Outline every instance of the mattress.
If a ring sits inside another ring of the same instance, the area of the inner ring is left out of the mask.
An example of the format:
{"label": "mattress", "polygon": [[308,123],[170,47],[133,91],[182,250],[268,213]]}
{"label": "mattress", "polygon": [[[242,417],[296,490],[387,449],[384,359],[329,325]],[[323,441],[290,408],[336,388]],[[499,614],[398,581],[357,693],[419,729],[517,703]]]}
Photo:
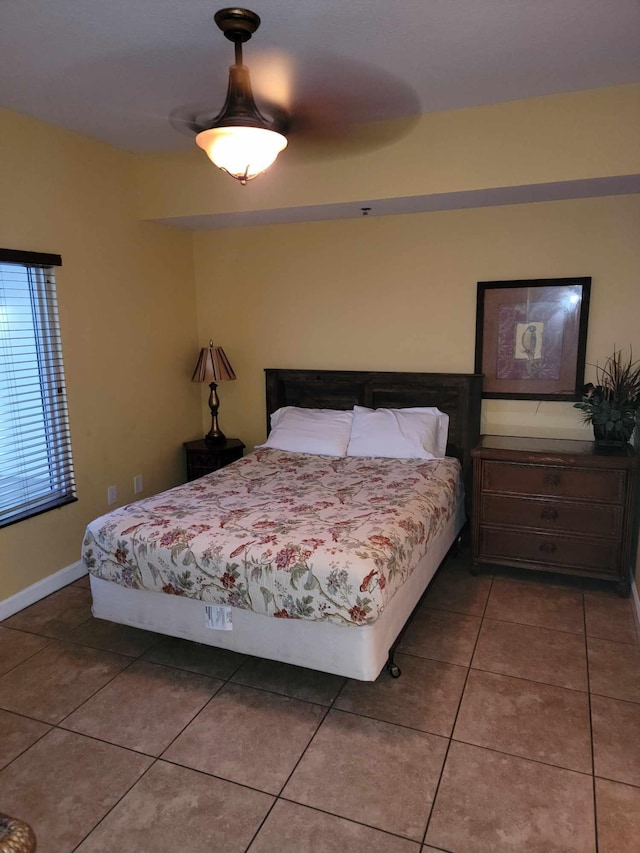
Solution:
{"label": "mattress", "polygon": [[391,648],[466,521],[462,496],[452,515],[432,541],[409,578],[393,597],[375,622],[350,628],[335,623],[297,619],[275,619],[242,609],[228,608],[224,625],[216,624],[209,618],[208,605],[195,599],[127,588],[92,575],[90,579],[94,616],[139,628],[224,649],[365,681],[374,681],[385,665]]}
{"label": "mattress", "polygon": [[431,545],[457,516],[463,494],[458,460],[401,460],[353,457],[329,458],[263,448],[204,478],[116,510],[90,523],[83,542],[83,559],[92,576],[127,589],[165,594],[288,621],[300,620],[354,627],[373,625],[410,577]]}

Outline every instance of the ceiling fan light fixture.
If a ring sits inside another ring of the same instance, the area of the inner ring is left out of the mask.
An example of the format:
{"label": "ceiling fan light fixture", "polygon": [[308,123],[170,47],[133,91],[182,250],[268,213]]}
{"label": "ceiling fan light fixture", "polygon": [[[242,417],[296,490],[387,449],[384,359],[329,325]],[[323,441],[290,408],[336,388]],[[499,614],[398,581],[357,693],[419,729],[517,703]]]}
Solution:
{"label": "ceiling fan light fixture", "polygon": [[211,161],[219,168],[238,180],[243,185],[268,169],[276,160],[280,152],[287,147],[287,138],[279,132],[264,127],[230,126],[222,126],[201,131],[196,137],[196,144],[204,150]]}
{"label": "ceiling fan light fixture", "polygon": [[224,105],[218,115],[206,126],[201,126],[196,137],[196,144],[205,151],[212,162],[243,185],[268,169],[275,161],[279,153],[287,147],[287,139],[284,134],[286,122],[282,116],[271,121],[262,115],[253,98],[249,70],[243,63],[242,44],[249,40],[260,24],[260,17],[250,10],[238,8],[226,8],[218,11],[215,16],[216,23],[226,37],[235,44],[235,64],[229,68],[228,88]]}

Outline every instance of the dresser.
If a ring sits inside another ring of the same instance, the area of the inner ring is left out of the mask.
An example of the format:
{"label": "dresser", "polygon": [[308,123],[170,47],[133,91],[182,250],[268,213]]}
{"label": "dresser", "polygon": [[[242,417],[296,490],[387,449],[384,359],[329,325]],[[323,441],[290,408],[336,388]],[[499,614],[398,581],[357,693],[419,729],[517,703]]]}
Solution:
{"label": "dresser", "polygon": [[224,467],[232,462],[242,458],[245,445],[240,439],[231,438],[219,443],[211,443],[203,439],[187,442],[184,445],[186,451],[187,465],[187,479],[190,481]]}
{"label": "dresser", "polygon": [[632,448],[598,450],[593,442],[484,435],[473,453],[472,547],[474,570],[486,563],[578,575],[614,581],[621,595],[629,595],[634,549],[634,502],[639,458]]}

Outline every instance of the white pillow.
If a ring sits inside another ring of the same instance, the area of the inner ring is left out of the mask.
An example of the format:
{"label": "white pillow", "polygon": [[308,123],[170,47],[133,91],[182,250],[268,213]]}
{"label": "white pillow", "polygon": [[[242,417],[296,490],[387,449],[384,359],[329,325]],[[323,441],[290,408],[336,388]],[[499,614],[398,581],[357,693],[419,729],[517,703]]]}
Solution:
{"label": "white pillow", "polygon": [[347,456],[372,456],[392,458],[411,458],[424,459],[445,458],[449,417],[435,408],[375,409],[355,406],[351,435],[347,451]]}
{"label": "white pillow", "polygon": [[438,444],[437,442],[438,451],[437,458],[445,458],[448,440],[448,432],[450,420],[449,415],[443,412],[436,407],[404,407],[398,411],[410,413],[421,413],[437,415],[439,424],[438,435]]}
{"label": "white pillow", "polygon": [[350,437],[353,411],[301,408],[289,406],[277,410],[271,416],[271,430],[265,444],[259,446],[294,452],[333,456],[345,456]]}

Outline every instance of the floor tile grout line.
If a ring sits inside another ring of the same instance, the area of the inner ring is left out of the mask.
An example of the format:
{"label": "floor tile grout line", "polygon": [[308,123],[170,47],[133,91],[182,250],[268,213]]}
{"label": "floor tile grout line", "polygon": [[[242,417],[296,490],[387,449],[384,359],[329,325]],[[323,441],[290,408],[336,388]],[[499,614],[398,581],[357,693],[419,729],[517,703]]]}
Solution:
{"label": "floor tile grout line", "polygon": [[250,849],[256,840],[268,820],[276,805],[280,800],[280,795],[270,795],[273,796],[273,801],[259,825],[252,836],[248,844],[244,849],[245,853],[249,853]]}
{"label": "floor tile grout line", "polygon": [[95,690],[71,711],[64,715],[55,725],[58,726],[67,720],[70,716],[78,711],[99,693],[109,685],[123,673],[129,669],[136,663],[136,659],[129,659],[127,665],[120,670],[103,684]]}
{"label": "floor tile grout line", "polygon": [[[204,677],[213,678],[228,683],[241,683],[230,681],[243,666],[245,662],[241,663],[234,669],[232,674],[228,676],[224,675],[217,675],[199,671],[190,667],[180,666],[176,664],[163,662],[144,657],[145,653],[138,659],[144,662],[164,667],[168,669],[186,672],[196,675],[200,675]],[[219,647],[211,647],[215,652]],[[191,641],[185,640],[185,642],[193,642]]]}
{"label": "floor tile grout line", "polygon": [[597,696],[601,698],[607,699],[618,702],[625,702],[634,705],[640,705],[640,700],[635,700],[626,698],[622,698],[619,696],[614,696],[594,690],[589,692],[591,696]]}
{"label": "floor tile grout line", "polygon": [[[502,754],[511,755],[514,757],[519,758],[552,767],[557,767],[572,772],[581,773],[584,775],[594,775],[592,774],[584,774],[583,771],[579,771],[572,768],[564,767],[560,765],[556,765],[523,756],[521,756],[495,749],[494,748],[472,743],[467,741],[459,740],[451,735],[448,737],[439,733],[433,732],[429,732],[399,723],[391,722],[387,720],[381,720],[375,717],[371,717],[368,715],[343,709],[334,709],[336,710],[340,710],[344,713],[348,713],[354,716],[360,716],[367,719],[372,719],[394,725],[414,731],[445,739],[453,740],[473,746]],[[110,745],[133,752],[136,754],[151,758],[153,760],[168,760],[163,758],[163,752],[158,755],[153,755],[140,750],[137,750],[131,747],[124,746],[121,744],[115,743],[104,738],[101,738],[94,735],[76,731],[72,729],[65,728],[62,725],[69,715],[61,720],[57,723],[44,722],[44,721],[11,711],[8,713],[13,713],[26,719],[31,719],[44,725],[50,726],[49,732],[53,728],[59,728],[66,732],[70,732]],[[208,701],[196,712],[191,720],[187,722],[181,731],[176,737],[189,725],[217,694],[222,688],[226,682],[224,681]],[[348,682],[346,679],[344,683],[341,687],[333,701],[335,701],[344,687]],[[327,712],[333,708],[333,706],[326,706],[320,705],[320,707],[326,708]],[[318,729],[326,717],[326,713],[318,727]],[[170,744],[163,750],[166,751],[173,742],[173,739]],[[261,790],[259,789],[255,789],[250,786],[245,786],[252,790]],[[44,733],[38,740],[42,739],[48,732]],[[27,751],[31,747],[27,747],[21,754]],[[311,740],[305,749],[305,753],[311,742]],[[249,687],[251,690],[251,685],[239,685]],[[35,742],[29,746],[33,746],[38,741],[33,741]],[[224,777],[215,777],[217,778],[226,779]],[[230,682],[228,683],[236,684],[236,682]],[[466,668],[470,671],[470,666]],[[234,780],[225,779],[232,782]],[[235,782],[235,784],[243,784],[241,783]],[[307,701],[305,700],[295,700],[298,701]],[[82,707],[83,702],[78,708]],[[207,775],[216,775],[214,774],[204,774]],[[262,688],[253,688],[257,690]],[[568,688],[559,688],[562,689],[570,689]],[[295,699],[295,697],[286,697],[291,698]],[[264,691],[268,693],[272,691]],[[313,705],[317,703],[309,703]],[[10,762],[5,766],[9,766]],[[183,767],[187,765],[179,765]],[[126,669],[121,671],[123,672],[127,670]],[[277,695],[284,695],[282,694],[274,694]],[[526,680],[525,678],[520,680]],[[196,769],[195,767],[190,769]],[[203,770],[198,772],[204,772]],[[74,713],[73,711],[69,713]]]}
{"label": "floor tile grout line", "polygon": [[489,669],[471,665],[470,668],[477,672],[481,672],[493,675],[498,675],[504,677],[528,682],[532,684],[544,685],[547,686],[565,690],[584,695],[589,691],[585,689],[583,690],[577,688],[567,686],[563,684],[559,684],[535,679]]}
{"label": "floor tile grout line", "polygon": [[277,795],[278,799],[281,795],[306,754],[332,709],[327,707],[306,745],[286,779],[282,785]]}
{"label": "floor tile grout line", "polygon": [[227,683],[231,685],[259,691],[263,693],[286,698],[327,709],[331,709],[335,706],[333,704],[342,690],[344,685],[339,688],[338,693],[328,704],[322,702],[304,698],[285,693],[280,692],[272,688],[254,684],[249,684],[238,681],[228,681]]}
{"label": "floor tile grout line", "polygon": [[[195,769],[163,757],[177,739],[194,721],[227,685],[238,686],[244,688],[261,690],[263,692],[297,701],[306,701],[297,699],[293,697],[258,688],[232,681],[230,680],[247,661],[243,661],[225,681],[224,679],[219,687],[206,703],[202,706],[185,726],[175,736],[158,757],[158,760],[168,761],[189,769]],[[314,704],[325,710],[309,742],[301,754],[293,769],[285,781],[280,791],[281,792],[285,787],[316,734],[327,715],[329,710],[327,706],[316,703],[307,703]],[[250,844],[252,843],[260,829],[264,824],[278,799],[279,795],[269,794],[269,796],[275,797],[274,801],[265,816],[258,829],[252,838]],[[221,779],[236,784],[241,784],[250,790],[260,791],[262,793],[269,793],[235,781],[202,771],[198,771],[206,775]]]}
{"label": "floor tile grout line", "polygon": [[275,799],[279,799],[280,795],[250,785],[244,782],[242,782],[197,768],[187,764],[184,764],[177,760],[160,755],[155,758],[155,762],[159,762],[173,766],[196,773],[204,777],[210,778],[236,786],[252,792],[258,793]]}
{"label": "floor tile grout line", "polygon": [[449,740],[451,736],[446,734],[425,729],[421,729],[411,725],[373,716],[372,715],[337,707],[331,707],[327,710],[333,710],[337,712],[346,714],[350,716],[360,717],[366,720],[371,720],[393,726],[419,734],[425,734],[431,737],[437,737],[445,740]]}
{"label": "floor tile grout line", "polygon": [[154,761],[160,759],[162,755],[157,755],[129,746],[125,746],[94,734],[87,733],[64,727],[58,724],[51,728],[69,734],[74,735],[109,746],[132,753],[136,755],[148,758]]}
{"label": "floor tile grout line", "polygon": [[467,669],[470,665],[452,661],[450,660],[444,660],[434,657],[429,657],[426,655],[410,651],[400,651],[396,654],[420,660],[425,660],[434,663],[438,663],[453,667],[456,667],[460,669]]}
{"label": "floor tile grout line", "polygon": [[483,616],[483,622],[485,618],[490,622],[499,622],[503,624],[518,625],[523,627],[549,631],[576,637],[581,637],[585,636],[583,631],[570,631],[559,628],[555,628],[543,625],[537,625],[525,622],[520,622],[507,619],[501,619],[494,616]]}
{"label": "floor tile grout line", "polygon": [[[336,697],[328,704],[319,701],[303,698],[279,691],[269,687],[253,684],[246,683],[229,679],[221,679],[215,676],[206,676],[208,677],[223,681],[223,685],[220,689],[225,686],[239,687],[251,690],[255,690],[262,693],[266,693],[270,695],[288,699],[310,705],[317,706],[324,709],[331,709]],[[339,689],[338,694],[342,689],[343,685]]]}
{"label": "floor tile grout line", "polygon": [[[551,682],[538,680],[528,677],[483,668],[483,667],[474,666],[472,662],[468,665],[453,662],[449,660],[445,660],[409,651],[404,651],[399,654],[423,660],[427,660],[432,662],[439,663],[464,669],[470,668],[476,671],[529,682],[535,684],[540,684],[567,690],[574,692],[583,694],[588,691],[566,685],[556,684]],[[483,627],[481,622],[480,630]],[[575,634],[571,636],[581,636]],[[624,700],[628,702],[634,700]],[[489,619],[489,621],[499,621],[493,620]]]}
{"label": "floor tile grout line", "polygon": [[[493,616],[480,615],[476,614],[448,609],[429,606],[426,600],[424,609],[434,612],[449,613],[466,616],[473,618],[487,619],[492,621],[532,628],[537,628],[543,630],[548,630],[572,636],[583,636],[585,631],[570,631],[565,629],[519,621],[511,619],[500,618]],[[625,645],[631,645],[623,641],[607,640],[607,638],[602,638],[592,637],[595,639],[600,639],[612,642],[619,642]]]}
{"label": "floor tile grout line", "polygon": [[[275,804],[279,799],[321,812],[338,817],[345,820],[362,825],[398,838],[407,839],[407,836],[405,836],[385,830],[364,822],[345,817],[323,809],[316,806],[312,806],[287,797],[282,796],[282,793],[277,795],[232,779],[195,768],[171,759],[165,758],[162,754],[158,755],[154,755],[110,742],[92,735],[71,731],[72,734],[77,734],[82,737],[122,749],[140,756],[151,759],[151,764],[123,794],[120,798],[111,808],[92,828],[83,839],[83,841],[91,834],[117,805],[123,797],[127,795],[132,788],[147,774],[156,763],[162,762],[194,772],[204,776],[217,779],[217,780],[239,786],[248,790],[274,797],[274,802],[268,812],[260,826],[262,827]],[[593,775],[584,773],[568,768],[560,768],[556,765],[548,765],[544,762],[540,762],[533,759],[528,759],[521,756],[512,756],[514,757],[551,767],[577,773],[581,775]],[[498,750],[495,750],[489,747],[480,747],[476,744],[468,744],[483,749],[501,754],[514,755],[511,753],[504,753]],[[318,726],[318,730],[329,712],[327,708],[327,713]],[[305,750],[307,749],[317,732],[317,729]],[[258,830],[251,840],[252,844],[259,830]],[[289,780],[289,779],[283,784],[283,790]],[[466,741],[460,741],[456,740],[456,742],[467,743]],[[66,733],[71,730],[63,729]],[[631,784],[630,787],[638,787]],[[597,777],[605,779],[608,777]],[[434,796],[434,804],[435,802],[435,794]],[[58,728],[54,726],[51,728]],[[610,780],[615,782],[617,780]]]}
{"label": "floor tile grout line", "polygon": [[[209,704],[222,689],[228,684],[255,690],[295,701],[305,702],[307,704],[315,705],[325,710],[325,712],[318,726],[318,729],[324,720],[333,703],[347,682],[346,678],[329,706],[281,693],[254,685],[246,685],[239,682],[230,681],[231,679],[247,661],[243,661],[236,667],[231,675],[225,679],[213,676],[202,676],[216,680],[221,682],[210,698],[206,701],[202,707],[198,709],[190,719],[163,749],[161,753],[156,755],[115,742],[106,738],[65,727],[64,724],[68,718],[79,710],[89,701],[137,662],[141,660],[146,663],[182,672],[192,672],[179,667],[175,667],[146,660],[143,656],[147,651],[139,653],[138,658],[132,658],[127,666],[88,697],[75,708],[55,723],[48,721],[44,721],[7,709],[3,710],[34,721],[50,727],[38,740],[47,735],[52,729],[56,729],[88,738],[92,740],[132,752],[138,755],[142,755],[149,758],[154,762],[158,760],[168,760],[163,758],[164,754],[182,733]],[[28,751],[37,741],[35,741],[19,754],[21,755]],[[225,781],[234,782],[224,777],[215,777]],[[298,760],[297,764],[308,747],[311,741],[310,741]],[[259,791],[261,790],[249,786],[244,786],[249,789]],[[6,766],[7,766],[20,756],[15,756]],[[203,675],[200,673],[194,673],[197,675]],[[188,765],[177,765],[186,767]],[[197,768],[187,768],[195,770]],[[213,776],[214,774],[205,774]],[[241,784],[236,781],[235,784]]]}
{"label": "floor tile grout line", "polygon": [[209,698],[193,715],[163,749],[162,752],[157,756],[160,758],[168,751],[175,742],[196,719],[210,704],[214,699],[224,688],[228,682],[227,682],[216,679],[221,682],[217,688]]}
{"label": "floor tile grout line", "polygon": [[558,764],[556,764],[516,753],[477,743],[470,741],[451,737],[452,741],[494,753],[539,765],[572,773],[591,778],[593,777],[593,773]]}
{"label": "floor tile grout line", "polygon": [[[125,672],[129,669],[132,664],[139,660],[145,660],[144,656],[149,650],[153,648],[160,643],[162,638],[160,638],[154,643],[142,652],[139,652],[137,656],[124,655],[120,652],[113,652],[109,649],[102,649],[98,646],[88,646],[84,643],[78,642],[67,637],[50,637],[46,635],[42,635],[36,634],[34,635],[32,631],[25,631],[20,628],[9,628],[9,630],[13,630],[31,634],[35,636],[38,636],[50,641],[48,645],[39,650],[29,657],[19,663],[25,663],[33,657],[42,652],[52,644],[58,642],[67,643],[74,645],[84,646],[102,651],[109,652],[113,654],[119,655],[123,657],[133,657],[133,660],[122,670],[118,673],[95,692],[98,692],[109,684],[123,672]],[[306,747],[297,763],[302,759],[302,757],[306,752],[318,731],[320,727],[321,727],[329,712],[329,711],[334,709],[334,704],[339,697],[345,686],[348,682],[345,680],[339,689],[328,707],[323,705],[321,707],[327,708],[324,715],[317,728]],[[608,642],[613,642],[622,645],[628,646],[632,644],[617,640],[610,640],[607,638],[589,637],[585,631],[584,635],[584,640],[585,648],[588,654],[588,639],[601,639]],[[222,681],[225,683],[237,684],[242,682],[236,682],[230,681],[244,665],[247,661],[244,661],[238,665],[232,674],[225,679],[221,679],[217,676],[208,676]],[[151,759],[151,763],[147,769],[139,778],[140,779],[150,770],[152,766],[160,760],[167,761],[160,756],[150,756],[146,753],[140,753],[135,750],[131,750],[131,751],[141,755],[145,755]],[[265,688],[257,687],[254,685],[241,685],[246,687],[261,690],[266,690],[266,692],[273,692],[277,695],[281,695],[288,696],[288,694],[284,694],[278,693]],[[195,713],[194,718],[204,709],[219,691],[222,687],[222,684],[218,689],[213,695],[205,704],[201,710]],[[486,617],[487,604],[485,603],[484,613],[481,619],[481,627],[484,623],[485,619],[489,619],[490,622],[492,620],[488,617]],[[33,746],[49,733],[47,732],[39,738],[25,750],[19,755],[21,755]],[[470,670],[472,669],[471,662],[465,667],[467,670],[467,676],[465,680],[465,687],[470,674]],[[53,728],[63,728],[58,724],[44,723],[40,720],[36,721],[42,723],[45,725],[50,726]],[[163,664],[159,664],[157,665],[165,666],[177,669],[181,671],[189,671],[191,670],[186,670],[182,667],[171,667],[171,665]],[[82,625],[86,624],[92,618],[90,617],[77,626],[70,630],[75,630]],[[283,799],[283,801],[288,801],[281,794],[277,794],[274,804],[279,799]],[[446,761],[446,755],[445,755],[439,781],[441,781],[442,775]],[[28,719],[34,719],[14,711],[9,711],[19,716],[23,716]],[[458,704],[458,712],[464,695],[464,689],[463,689],[460,700]],[[437,789],[434,795],[432,807],[432,812],[435,804],[437,793]],[[89,697],[77,707],[76,711],[83,706],[85,702],[93,697]],[[474,645],[474,652],[477,645],[478,640],[480,631],[476,637],[476,641]],[[591,738],[592,756],[592,762],[593,760],[593,733]],[[241,784],[232,780],[224,779],[223,781],[231,782],[233,784]],[[589,702],[591,697],[590,681],[589,683],[589,688],[587,691],[589,695]],[[570,771],[571,772],[581,772],[579,771],[571,770],[570,768],[562,768]],[[118,744],[112,744],[124,749],[128,749],[127,747],[123,747]],[[590,774],[594,777],[594,786],[595,784],[595,765],[594,768],[594,773]],[[452,734],[449,738],[450,744],[454,739]],[[96,828],[104,819],[105,815],[96,825]],[[564,631],[561,633],[570,633],[576,636],[575,632],[568,632]],[[85,735],[82,733],[77,733],[85,737],[92,737],[89,735]],[[299,804],[309,808],[315,808],[312,806],[306,806],[306,804]],[[248,788],[251,790],[257,790],[259,789],[254,789],[249,786],[243,786]],[[68,714],[66,718],[65,716],[60,722],[61,723],[68,718]],[[198,771],[194,768],[187,768],[197,772],[201,772],[203,771]],[[367,717],[367,715],[359,714],[355,714],[358,716]],[[493,582],[494,578],[492,576],[491,581],[491,587],[493,586]],[[583,592],[583,608],[584,606],[584,596],[587,594]],[[448,665],[460,666],[460,664],[450,664]],[[289,696],[288,698],[296,699],[297,697]],[[535,761],[535,759],[526,759],[524,760]],[[506,676],[509,677],[518,678],[518,676]],[[302,699],[297,701],[310,701],[308,700]],[[215,774],[204,774],[209,776],[213,776]],[[424,837],[426,840],[426,834],[427,830],[426,829]],[[495,673],[499,675],[505,675],[502,673]],[[584,616],[585,622],[586,627],[586,616]],[[525,623],[513,623],[516,624],[527,624]],[[560,688],[563,689],[574,689],[572,688]],[[455,729],[455,720],[454,722],[454,726],[452,730]],[[109,744],[109,741],[105,741],[103,742]],[[346,820],[351,820],[348,818],[342,818]],[[497,621],[507,621],[505,620],[494,620]],[[524,758],[523,756],[515,756],[517,757]],[[68,729],[62,729],[65,731],[69,731]],[[554,767],[558,765],[548,765]],[[431,817],[431,813],[429,816],[429,822]],[[473,615],[471,614],[461,614],[464,615]],[[148,661],[152,663],[157,663],[152,661]],[[310,704],[321,704],[319,703],[312,703]],[[482,748],[490,749],[491,748],[483,747]],[[545,762],[537,762],[540,763],[545,764]],[[397,836],[403,838],[406,836]],[[555,629],[546,629],[549,630],[557,630]],[[626,701],[634,701],[632,700],[623,700]],[[546,626],[538,626],[543,628]],[[614,699],[617,697],[609,697]],[[347,712],[345,713],[355,713],[353,712]],[[98,738],[94,738],[95,740],[99,740]],[[507,753],[505,754],[509,755],[512,753]],[[368,824],[364,824],[362,825],[368,826]],[[374,829],[378,829],[377,827],[373,827]],[[384,832],[386,830],[378,830]],[[430,608],[433,609],[440,609],[438,608]],[[585,692],[583,691],[575,691],[578,692]],[[217,778],[224,778],[222,777],[214,777]],[[607,778],[605,777],[597,777],[600,778]],[[9,672],[14,670],[12,668]],[[477,743],[473,745],[478,746]],[[138,779],[134,785],[137,784]],[[329,815],[333,813],[328,812]],[[395,833],[388,833],[393,835]],[[530,626],[533,627],[539,627],[537,626]],[[289,780],[284,784],[286,785]],[[629,783],[622,783],[625,784],[631,784]],[[444,612],[451,612],[451,611],[446,611]],[[453,613],[458,611],[452,611]],[[529,680],[528,678],[523,680]],[[539,683],[538,681],[533,683]],[[457,719],[457,713],[456,715],[456,721]],[[406,728],[412,728],[411,726]],[[422,731],[421,729],[416,731]],[[464,743],[466,741],[460,741]],[[10,765],[13,762],[9,762]],[[616,779],[611,781],[617,781]],[[631,787],[637,787],[636,785]],[[122,796],[126,796],[126,792],[125,794]],[[594,811],[595,809],[595,803],[594,805]],[[322,811],[320,808],[318,811]],[[341,817],[339,814],[337,817]],[[418,655],[417,657],[422,657]],[[441,737],[443,735],[438,735]],[[19,666],[20,664],[15,665]],[[185,724],[189,725],[190,723]],[[92,696],[96,694],[94,693]],[[293,772],[295,771],[295,767]],[[290,779],[291,773],[289,777]],[[427,827],[428,830],[428,824]]]}
{"label": "floor tile grout line", "polygon": [[[27,746],[0,768],[0,774],[1,774],[16,761],[51,732],[55,726],[52,726],[35,740]],[[27,717],[24,719],[33,719],[28,717]]]}
{"label": "floor tile grout line", "polygon": [[[50,731],[54,728],[62,729],[62,731],[69,732],[87,737],[103,743],[111,745],[134,752],[138,754],[153,758],[157,757],[143,751],[134,749],[103,738],[73,729],[64,727],[62,724],[73,714],[80,710],[86,703],[96,696],[99,692],[110,684],[123,673],[127,671],[135,663],[141,661],[154,664],[156,662],[144,660],[143,656],[148,650],[159,643],[162,638],[159,638],[157,642],[138,654],[138,656],[134,657],[106,649],[96,648],[96,647],[78,643],[71,643],[87,648],[94,649],[98,651],[104,651],[112,654],[116,654],[122,657],[131,657],[130,662],[112,678],[100,687],[97,690],[59,720],[55,722],[48,721],[44,721],[38,718],[30,716],[21,712],[6,708],[0,706],[0,709],[12,714],[46,725],[50,726]],[[33,746],[49,732],[45,732],[43,735],[23,750],[20,754],[21,755]],[[221,684],[215,692],[205,704],[204,708],[223,685]],[[192,672],[179,667],[167,667],[179,671]],[[5,767],[9,766],[18,756],[15,756]],[[35,653],[32,657],[48,648],[48,646]],[[223,680],[212,676],[205,676],[207,677],[222,681]],[[198,711],[190,721],[191,723],[200,711]],[[165,666],[162,664],[156,664],[159,666]],[[63,639],[59,642],[65,642]],[[202,673],[194,673],[199,675]]]}
{"label": "floor tile grout line", "polygon": [[139,777],[135,779],[114,803],[73,848],[72,853],[78,849],[89,837],[107,818],[113,811],[132,790],[150,771],[158,761],[158,758],[154,758],[148,767],[143,771]]}
{"label": "floor tile grout line", "polygon": [[[405,835],[367,823],[361,820],[345,817],[317,806],[310,805],[278,794],[276,801],[287,803],[304,808],[360,826],[364,827],[401,840],[410,842],[422,846],[420,842],[415,839]],[[251,845],[255,842],[260,830],[252,838]],[[445,853],[453,853],[443,848],[438,848]],[[250,847],[245,849],[245,853],[250,853]]]}
{"label": "floor tile grout line", "polygon": [[271,806],[245,849],[245,853],[247,853],[271,814],[276,804],[280,799],[283,792],[293,775],[297,769],[310,746],[326,719],[331,709],[325,707],[325,712],[319,721],[317,726],[299,757],[282,785]]}
{"label": "floor tile grout line", "polygon": [[[51,642],[41,648],[37,650],[26,658],[20,661],[14,665],[4,672],[0,673],[0,683],[4,677],[14,671],[20,666],[24,663],[26,663],[34,658],[39,654],[44,651],[48,648],[55,642],[58,640],[51,640]],[[40,636],[38,635],[31,635],[34,636]]]}
{"label": "floor tile grout line", "polygon": [[640,783],[635,783],[627,781],[623,782],[618,779],[612,778],[611,777],[597,774],[594,774],[594,778],[597,779],[614,783],[614,784],[626,786],[636,789],[640,791]]}
{"label": "floor tile grout line", "polygon": [[[43,720],[36,717],[32,717],[28,715],[10,708],[0,705],[0,710],[15,714],[53,727],[59,727],[61,723],[65,721],[70,716],[77,711],[105,687],[111,683],[121,674],[131,667],[132,664],[136,662],[136,659],[129,659],[127,665],[120,670],[101,685],[69,712],[63,715],[60,719],[53,722],[49,720]],[[37,654],[44,652],[48,646],[41,650]],[[2,677],[0,675],[0,682]]]}
{"label": "floor tile grout line", "polygon": [[491,595],[495,578],[492,574],[483,611],[472,651],[470,656],[465,679],[458,703],[455,715],[453,720],[449,737],[438,779],[434,792],[432,801],[422,839],[422,846],[427,843],[427,837],[441,785],[446,765],[453,740],[453,735],[466,689],[471,670],[471,666],[484,621],[485,615]]}
{"label": "floor tile grout line", "polygon": [[332,700],[329,705],[329,710],[335,708],[335,704],[338,699],[348,683],[350,679],[345,677],[342,684],[341,684]]}
{"label": "floor tile grout line", "polygon": [[[582,579],[576,575],[557,573],[550,571],[542,571],[512,567],[512,572],[526,572],[528,577],[517,577],[507,574],[509,570],[509,566],[500,566],[501,572],[493,575],[496,581],[535,587],[542,588],[562,589],[571,592],[583,592]],[[565,578],[564,582],[560,581],[559,578]]]}
{"label": "floor tile grout line", "polygon": [[616,640],[606,637],[601,637],[597,635],[591,634],[587,635],[587,639],[603,641],[604,642],[614,643],[618,645],[630,647],[638,649],[638,644],[634,641]]}
{"label": "floor tile grout line", "polygon": [[[122,749],[157,760],[161,758],[164,753],[182,733],[195,719],[199,715],[215,696],[224,686],[223,681],[204,704],[199,708],[182,728],[163,749],[158,755],[139,749],[121,744],[103,737],[66,727],[63,724],[68,718],[82,707],[86,702],[81,703],[77,708],[53,726],[67,732],[82,736]],[[93,698],[96,694],[95,693],[89,698]]]}
{"label": "floor tile grout line", "polygon": [[472,613],[467,610],[457,610],[452,607],[446,607],[430,605],[426,597],[424,604],[424,609],[427,610],[464,616],[482,619],[482,614],[477,612]]}
{"label": "floor tile grout line", "polygon": [[[225,777],[199,770],[188,765],[184,765],[166,758],[164,758],[164,752],[169,749],[170,746],[173,742],[195,718],[212,700],[223,687],[225,683],[223,683],[208,701],[197,711],[189,722],[187,722],[183,728],[168,745],[164,748],[163,752],[158,755],[152,754],[116,743],[100,737],[71,729],[64,728],[61,724],[65,720],[61,720],[59,724],[51,726],[54,728],[61,728],[64,732],[69,732],[109,745],[115,746],[121,749],[125,749],[138,755],[142,755],[149,758],[154,762],[160,760],[166,761],[173,764],[202,773],[204,775],[211,776],[235,784],[239,784],[251,790],[254,790],[263,793],[268,793],[257,788],[247,785]],[[573,768],[563,767],[560,765],[556,765],[523,756],[516,755],[489,747],[484,746],[477,744],[470,743],[466,741],[455,739],[451,736],[448,737],[438,733],[428,732],[398,723],[391,723],[387,720],[380,720],[377,718],[372,718],[367,715],[359,714],[357,712],[343,711],[343,713],[347,713],[356,716],[360,716],[369,719],[373,719],[377,721],[386,723],[414,731],[432,736],[439,737],[443,739],[452,740],[485,749],[489,751],[512,756],[518,758],[551,767],[566,770],[570,772],[582,773],[582,775],[592,775],[590,774],[585,774],[581,771],[576,770]],[[296,763],[296,767],[294,767],[283,786],[283,790],[309,746],[317,731],[314,733],[307,746]],[[326,713],[318,725],[318,729],[320,728],[331,708],[326,706],[319,706],[326,708]],[[276,798],[281,798],[281,794],[275,795],[271,794],[271,796],[276,796]],[[459,704],[459,706],[462,698],[462,692]],[[295,697],[287,697],[291,699]],[[333,709],[336,710],[343,710],[341,709]],[[346,818],[345,819],[350,820],[350,818]],[[454,728],[455,726],[455,720],[454,722]],[[435,801],[435,795],[434,797],[434,803]],[[338,817],[342,817],[340,814]]]}
{"label": "floor tile grout line", "polygon": [[95,741],[120,748],[151,759],[149,766],[140,774],[107,811],[91,828],[73,849],[73,851],[77,850],[89,837],[107,818],[110,814],[144,777],[160,762],[199,774],[208,778],[212,778],[225,783],[238,786],[250,791],[274,798],[274,802],[269,810],[269,814],[278,798],[278,796],[260,789],[252,787],[243,783],[220,776],[165,758],[161,755],[155,756],[115,744],[84,733],[70,732]]}
{"label": "floor tile grout line", "polygon": [[[305,755],[323,724],[332,710],[338,711],[367,719],[372,719],[376,721],[398,726],[417,732],[434,736],[443,737],[442,735],[437,735],[407,726],[401,724],[393,723],[366,715],[341,709],[335,707],[335,703],[348,683],[350,679],[345,678],[342,684],[328,706],[323,706],[326,710],[316,729],[310,739],[282,786],[272,805],[250,842],[246,849],[246,853],[250,850],[251,845],[253,844],[276,804],[280,800],[287,802],[292,802],[310,808],[316,808],[302,803],[298,803],[294,800],[289,800],[282,796],[283,792]],[[343,816],[317,808],[315,809],[345,820],[352,820]],[[365,826],[371,826],[368,824],[364,824],[359,821],[350,821]],[[377,827],[369,827],[386,833],[386,830],[381,830]],[[395,836],[401,838],[406,838],[406,836]],[[395,833],[389,833],[388,834],[395,835]],[[254,686],[252,685],[242,685],[245,686]]]}
{"label": "floor tile grout line", "polygon": [[589,650],[588,637],[586,633],[586,604],[583,590],[583,616],[585,623],[585,652],[587,683],[588,708],[589,712],[590,740],[591,753],[592,779],[592,802],[594,826],[594,831],[595,853],[598,853],[599,847],[596,791],[595,760],[594,733],[590,675]]}

